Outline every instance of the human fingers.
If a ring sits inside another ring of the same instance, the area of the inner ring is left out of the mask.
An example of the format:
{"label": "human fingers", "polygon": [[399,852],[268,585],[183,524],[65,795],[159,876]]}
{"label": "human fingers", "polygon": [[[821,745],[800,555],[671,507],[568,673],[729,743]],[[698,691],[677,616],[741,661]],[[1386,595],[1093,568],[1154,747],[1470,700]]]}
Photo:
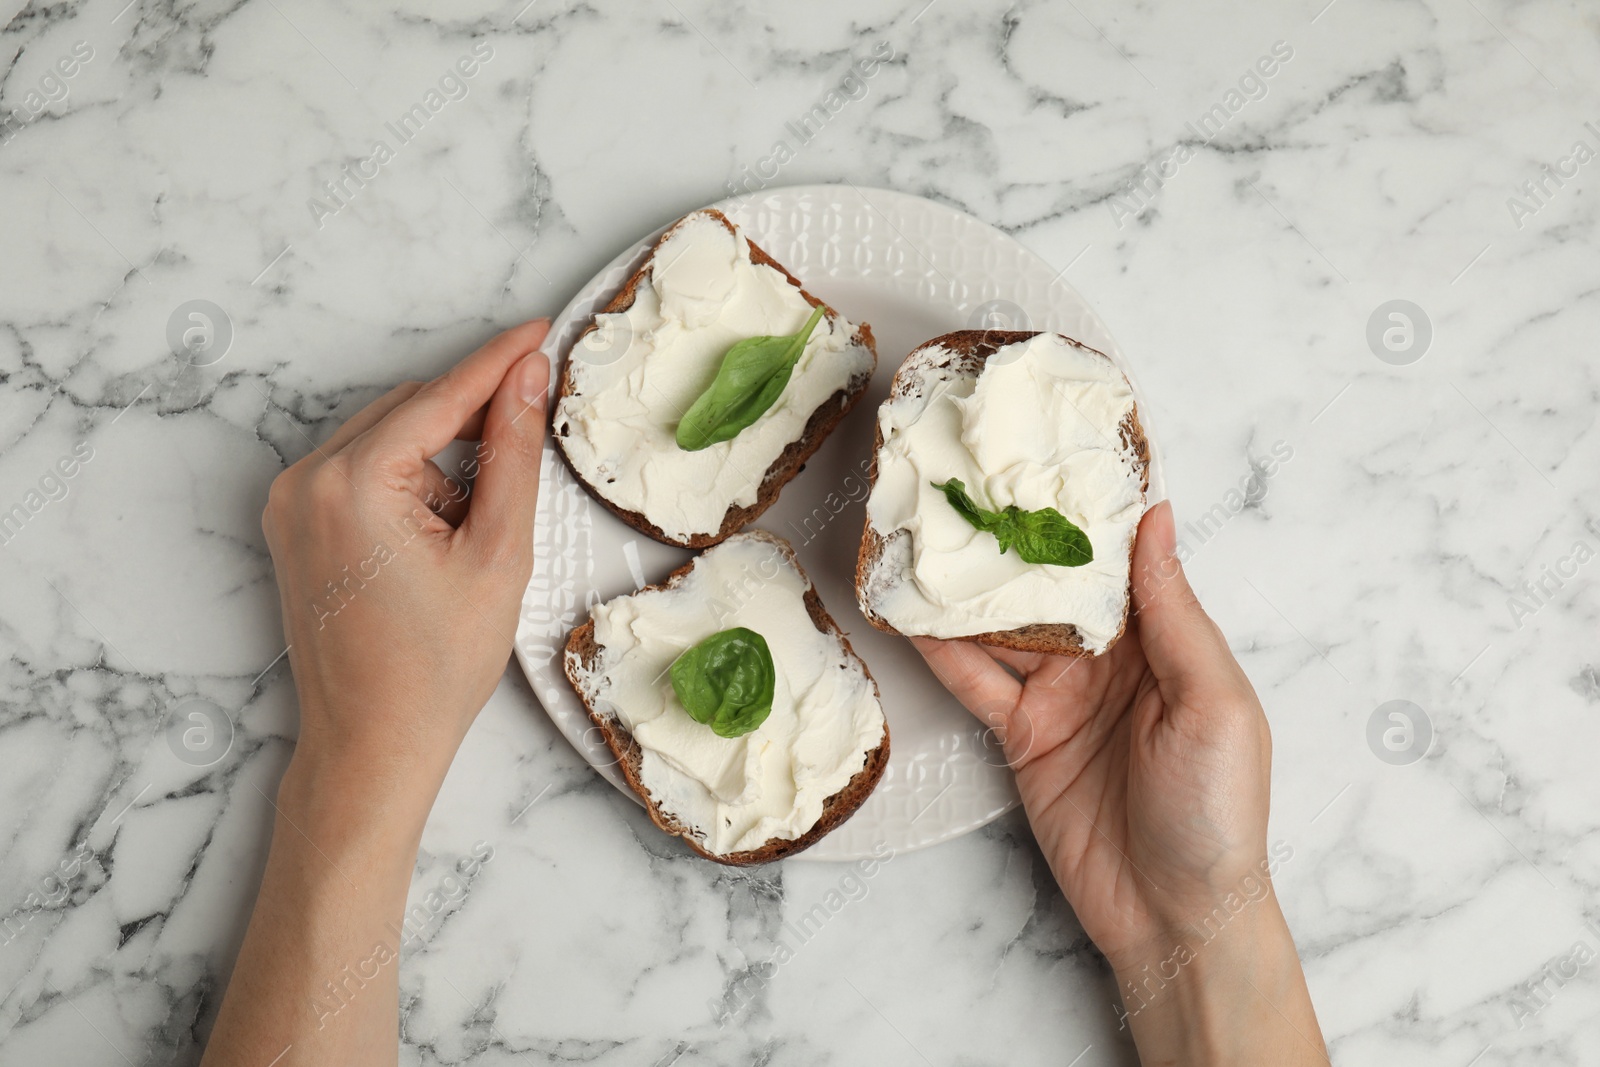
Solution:
{"label": "human fingers", "polygon": [[462,432],[499,389],[511,368],[527,354],[536,350],[548,333],[549,321],[541,318],[503,332],[440,377],[428,383],[400,405],[366,435],[375,451],[392,452],[424,459],[435,455]]}
{"label": "human fingers", "polygon": [[911,641],[942,685],[966,707],[990,726],[995,726],[994,716],[1015,707],[1023,687],[984,647],[972,642],[915,637]]}
{"label": "human fingers", "polygon": [[1043,653],[1022,651],[995,646],[981,646],[988,655],[1010,669],[1025,676],[1030,675],[1047,660]]}
{"label": "human fingers", "polygon": [[481,441],[483,434],[486,414],[488,409],[487,405],[484,405],[468,417],[456,433],[456,439],[464,441]]}
{"label": "human fingers", "polygon": [[1201,606],[1175,553],[1175,528],[1170,502],[1163,502],[1147,512],[1139,526],[1133,558],[1133,595],[1138,618],[1137,633],[1150,669],[1162,684],[1224,684],[1236,681],[1240,671],[1222,633]]}
{"label": "human fingers", "polygon": [[446,475],[437,464],[430,460],[425,462],[422,469],[423,487],[423,501],[429,509],[455,527],[459,527],[467,514],[469,490],[463,481]]}
{"label": "human fingers", "polygon": [[531,556],[534,517],[546,428],[550,366],[542,352],[528,354],[508,372],[489,404],[484,423],[483,452],[474,501],[464,525],[466,536],[496,557],[523,560]]}
{"label": "human fingers", "polygon": [[321,450],[329,456],[337,452],[379,422],[402,403],[416,394],[425,384],[420,381],[408,381],[400,384],[375,399],[343,423],[321,446]]}
{"label": "human fingers", "polygon": [[[395,387],[368,404],[338,428],[321,446],[322,452],[331,456],[377,424],[400,404],[414,396],[426,383],[419,381],[406,381]],[[456,439],[466,441],[481,440],[487,405],[470,415],[457,432]]]}

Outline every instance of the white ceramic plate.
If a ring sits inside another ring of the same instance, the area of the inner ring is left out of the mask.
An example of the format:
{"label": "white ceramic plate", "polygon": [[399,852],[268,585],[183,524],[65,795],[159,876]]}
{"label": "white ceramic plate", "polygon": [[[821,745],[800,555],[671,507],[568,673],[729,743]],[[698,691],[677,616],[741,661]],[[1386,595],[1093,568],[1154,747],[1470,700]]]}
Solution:
{"label": "white ceramic plate", "polygon": [[[852,320],[870,322],[878,343],[878,370],[865,397],[755,525],[789,538],[827,606],[879,683],[891,733],[891,761],[876,791],[852,818],[798,858],[851,861],[886,845],[897,852],[933,845],[983,826],[1019,803],[1015,785],[993,736],[940,687],[909,643],[868,626],[854,602],[853,572],[864,521],[864,470],[871,451],[875,413],[899,364],[911,349],[934,336],[965,327],[1059,331],[1109,355],[1134,380],[1119,349],[1096,314],[1050,264],[992,226],[941,204],[893,191],[824,185],[780,189],[714,204],[818,296]],[[545,451],[535,534],[536,569],[524,598],[517,636],[517,656],[545,710],[578,750],[622,791],[635,799],[562,672],[561,653],[566,637],[596,603],[659,580],[688,559],[690,552],[656,543],[614,518],[582,489],[553,448]],[[659,231],[622,253],[582,290],[553,323],[549,351],[557,377],[577,334],[635,270]],[[1151,435],[1151,501],[1164,497],[1159,458]],[[835,516],[825,505],[832,493],[832,506],[854,496]]]}

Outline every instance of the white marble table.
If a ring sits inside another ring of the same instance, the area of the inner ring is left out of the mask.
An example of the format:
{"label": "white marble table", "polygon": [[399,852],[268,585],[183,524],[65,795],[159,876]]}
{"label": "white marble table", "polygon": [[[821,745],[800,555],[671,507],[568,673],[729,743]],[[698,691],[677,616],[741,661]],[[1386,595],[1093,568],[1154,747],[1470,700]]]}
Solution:
{"label": "white marble table", "polygon": [[[363,5],[9,1],[0,25],[0,376],[0,637],[0,1063],[193,1064],[209,1030],[263,862],[272,793],[297,725],[259,512],[271,477],[393,381],[436,373],[501,326],[557,309],[612,254],[676,214],[727,195],[731,183],[850,181],[938,198],[1004,228],[1053,263],[1095,304],[1142,372],[1197,586],[1263,694],[1277,737],[1272,839],[1293,852],[1277,878],[1337,1064],[1600,1063],[1600,654],[1596,645],[1600,160],[1600,24],[1589,6],[1545,0],[1148,4],[863,0],[766,7],[700,0]],[[774,949],[781,927],[836,888],[840,869],[803,861],[736,873],[688,857],[576,757],[512,672],[467,741],[427,833],[415,894],[427,911],[402,970],[404,1063],[1130,1064],[1111,985],[1015,814],[961,840],[895,858],[720,1026],[710,1006]],[[197,699],[237,717],[231,748],[208,768],[177,761],[163,731]],[[167,323],[193,299],[223,308],[233,335],[220,361],[175,359]],[[893,57],[800,139],[792,126],[876,48]],[[1377,316],[1394,299],[1422,308],[1428,331]],[[1388,700],[1412,702],[1410,749],[1400,720],[1371,721]],[[494,852],[464,884],[444,879],[476,847]]]}

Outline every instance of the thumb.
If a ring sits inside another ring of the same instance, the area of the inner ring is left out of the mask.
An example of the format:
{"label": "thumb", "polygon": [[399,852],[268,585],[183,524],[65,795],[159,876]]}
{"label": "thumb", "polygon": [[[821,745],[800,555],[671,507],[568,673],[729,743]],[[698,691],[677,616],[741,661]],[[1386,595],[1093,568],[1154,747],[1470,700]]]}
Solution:
{"label": "thumb", "polygon": [[1133,593],[1138,622],[1138,636],[1150,668],[1161,683],[1203,686],[1230,682],[1239,670],[1222,634],[1198,602],[1175,553],[1176,539],[1171,504],[1164,501],[1148,511],[1139,525],[1133,558]]}
{"label": "thumb", "polygon": [[525,356],[508,371],[489,402],[479,454],[480,469],[470,510],[460,529],[466,540],[482,549],[486,555],[520,560],[531,555],[534,517],[549,403],[550,366],[545,354],[535,351]]}

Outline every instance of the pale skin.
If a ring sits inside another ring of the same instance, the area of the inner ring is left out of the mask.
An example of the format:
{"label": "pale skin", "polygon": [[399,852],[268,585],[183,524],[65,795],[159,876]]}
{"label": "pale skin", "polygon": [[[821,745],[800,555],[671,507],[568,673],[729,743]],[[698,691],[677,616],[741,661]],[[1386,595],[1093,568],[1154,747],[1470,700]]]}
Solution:
{"label": "pale skin", "polygon": [[[274,482],[262,522],[275,567],[301,714],[300,738],[275,800],[277,818],[262,887],[203,1061],[205,1067],[294,1067],[313,1064],[394,1065],[398,1058],[397,937],[424,824],[451,760],[506,667],[522,593],[532,569],[531,530],[546,423],[549,364],[539,352],[549,325],[540,319],[505,332],[434,382],[403,384],[372,403]],[[1328,1062],[1294,947],[1274,895],[1260,892],[1207,943],[1194,929],[1264,861],[1271,743],[1261,706],[1221,635],[1200,608],[1172,554],[1172,519],[1164,504],[1142,523],[1134,562],[1137,619],[1110,654],[1092,661],[1009,653],[958,642],[917,641],[929,664],[955,695],[1003,734],[1035,833],[1067,898],[1126,989],[1128,1019],[1144,1064],[1300,1066]],[[454,438],[482,441],[470,499],[428,459]],[[1149,977],[1185,942],[1201,946],[1158,991]]]}
{"label": "pale skin", "polygon": [[1037,840],[1082,925],[1113,967],[1142,1064],[1297,1066],[1329,1063],[1293,942],[1266,873],[1271,740],[1262,705],[1222,634],[1199,604],[1175,555],[1175,531],[1169,503],[1149,510],[1139,527],[1133,560],[1134,614],[1124,635],[1104,656],[1088,659],[1019,652],[962,642],[913,639],[941,682],[1001,736]]}

